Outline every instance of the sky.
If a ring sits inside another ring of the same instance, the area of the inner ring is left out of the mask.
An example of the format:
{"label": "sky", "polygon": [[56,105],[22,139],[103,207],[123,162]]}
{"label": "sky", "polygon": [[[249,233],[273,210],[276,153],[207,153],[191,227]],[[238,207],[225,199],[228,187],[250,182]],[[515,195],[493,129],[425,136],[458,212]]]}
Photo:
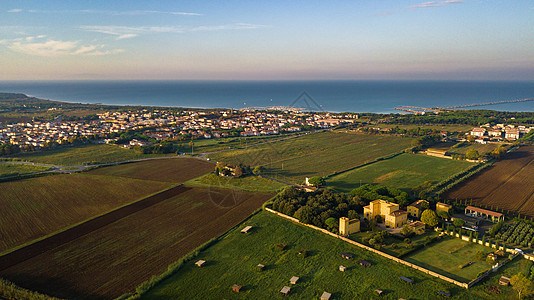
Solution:
{"label": "sky", "polygon": [[528,80],[534,80],[534,1],[450,0],[423,1],[419,0],[289,1],[163,1],[16,1],[0,0],[0,80],[138,80],[142,79],[227,80]]}

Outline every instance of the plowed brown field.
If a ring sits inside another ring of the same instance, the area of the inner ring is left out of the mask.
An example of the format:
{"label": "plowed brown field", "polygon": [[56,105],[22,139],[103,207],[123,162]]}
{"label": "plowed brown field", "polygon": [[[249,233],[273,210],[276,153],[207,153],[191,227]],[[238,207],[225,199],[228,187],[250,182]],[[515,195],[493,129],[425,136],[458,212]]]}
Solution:
{"label": "plowed brown field", "polygon": [[215,164],[206,161],[194,158],[172,158],[168,159],[157,159],[108,167],[101,168],[90,171],[88,174],[101,175],[105,175],[123,177],[146,180],[180,183],[205,174],[214,170]]}
{"label": "plowed brown field", "polygon": [[457,187],[448,193],[445,197],[449,199],[468,200],[473,200],[473,205],[479,205],[490,208],[507,210],[534,217],[534,146],[528,146],[519,148],[519,149],[509,154],[502,160],[494,164],[491,168]]}
{"label": "plowed brown field", "polygon": [[164,272],[170,264],[202,244],[223,233],[247,217],[273,195],[204,188],[192,188],[178,195],[155,204],[53,249],[1,271],[1,276],[23,287],[30,288],[54,296],[65,298],[100,299],[112,299],[126,292],[132,291],[141,283],[147,280],[152,276]]}

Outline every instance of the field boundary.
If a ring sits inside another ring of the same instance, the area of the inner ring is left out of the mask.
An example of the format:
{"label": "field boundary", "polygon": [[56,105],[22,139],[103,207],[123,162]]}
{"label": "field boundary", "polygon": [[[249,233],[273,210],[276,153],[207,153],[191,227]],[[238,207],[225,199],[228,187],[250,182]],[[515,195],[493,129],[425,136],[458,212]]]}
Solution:
{"label": "field boundary", "polygon": [[321,228],[309,224],[305,224],[301,222],[297,219],[278,212],[266,207],[265,206],[265,210],[272,213],[296,223],[313,229],[342,240],[346,242],[369,251],[370,251],[383,257],[405,265],[412,268],[432,276],[436,277],[445,281],[467,289],[470,288],[469,284],[461,282],[435,272],[398,258],[368,246],[338,235]]}
{"label": "field boundary", "polygon": [[154,205],[167,199],[191,189],[180,184],[123,206],[73,226],[67,229],[26,245],[0,256],[0,270],[6,269],[36,256],[42,253],[67,243],[119,220],[144,209]]}
{"label": "field boundary", "polygon": [[351,168],[330,174],[325,176],[324,179],[329,179],[338,175],[339,175],[370,165],[375,163],[393,158],[403,154],[406,153],[405,150],[399,152],[380,157],[376,159]]}

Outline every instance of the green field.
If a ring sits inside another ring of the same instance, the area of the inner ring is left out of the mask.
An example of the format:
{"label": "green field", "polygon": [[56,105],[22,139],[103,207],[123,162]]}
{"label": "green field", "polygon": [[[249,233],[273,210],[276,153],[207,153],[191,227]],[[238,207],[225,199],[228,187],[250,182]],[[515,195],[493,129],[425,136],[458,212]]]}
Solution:
{"label": "green field", "polygon": [[[224,138],[214,139],[216,138],[208,139],[200,139],[194,141],[193,154],[202,153],[247,147],[248,146],[264,142],[278,139],[282,139],[295,134],[293,132],[292,134],[274,135],[264,136],[242,137],[234,137]],[[181,148],[181,151],[183,151],[187,154],[191,154],[191,148],[187,142],[182,143],[185,148]]]}
{"label": "green field", "polygon": [[25,174],[45,171],[51,168],[46,167],[18,164],[2,163],[0,163],[0,177],[4,177],[13,176],[21,174]]}
{"label": "green field", "polygon": [[451,155],[456,154],[461,154],[465,155],[466,153],[469,149],[473,149],[477,151],[481,155],[492,151],[500,145],[498,144],[484,144],[475,143],[471,144],[466,144],[456,148],[452,148],[447,152]]}
{"label": "green field", "polygon": [[133,150],[123,148],[117,145],[103,144],[91,145],[82,145],[70,147],[61,147],[45,151],[26,153],[19,154],[11,157],[33,162],[57,165],[78,165],[106,163],[161,156],[165,155],[145,154],[138,153]]}
{"label": "green field", "polygon": [[[200,253],[195,259],[185,263],[179,271],[158,284],[144,295],[141,299],[283,299],[279,292],[283,286],[292,286],[288,299],[318,299],[324,291],[331,292],[334,299],[378,299],[374,289],[384,289],[383,299],[436,299],[436,291],[443,290],[452,293],[452,299],[501,299],[512,294],[491,295],[483,292],[483,285],[475,287],[469,290],[450,284],[352,245],[319,232],[296,224],[266,212],[260,212],[224,236],[216,243]],[[415,280],[413,285],[404,284],[398,277],[405,276]],[[373,264],[367,268],[357,264],[357,259],[365,259]],[[254,226],[251,232],[245,235],[238,232],[246,225]],[[340,255],[341,251],[353,254],[353,260],[343,259]],[[300,276],[300,281],[295,285],[290,285],[289,280],[292,276]],[[193,263],[200,259],[206,260],[206,266],[198,268]],[[231,292],[234,284],[243,285],[241,293]],[[277,243],[285,243],[288,250],[281,251],[276,248]],[[303,258],[297,254],[302,249],[306,249],[309,257]],[[255,268],[259,264],[265,264],[265,270],[260,272]],[[338,269],[341,264],[349,268],[341,273]]]}
{"label": "green field", "polygon": [[454,160],[422,155],[410,154],[406,153],[395,157],[370,164],[332,177],[327,180],[327,185],[339,191],[348,192],[362,184],[374,183],[402,189],[407,189],[415,187],[427,181],[438,182],[454,174],[471,167],[474,164],[464,161]]}
{"label": "green field", "polygon": [[282,141],[258,145],[253,147],[210,154],[209,158],[215,161],[220,161],[231,164],[242,164],[254,166],[262,165],[266,167],[265,175],[293,183],[303,183],[306,177],[317,176],[323,176],[351,168],[387,155],[401,151],[409,147],[412,139],[393,136],[324,132],[320,132]]}
{"label": "green field", "polygon": [[126,178],[78,174],[69,175],[54,175],[0,183],[0,204],[0,252],[44,236],[120,206],[134,201],[171,186],[167,183],[138,180]]}
{"label": "green field", "polygon": [[[458,238],[451,237],[444,240],[426,247],[404,258],[405,260],[416,264],[459,281],[468,282],[476,278],[478,274],[491,268],[491,265],[483,261],[479,261],[474,257],[479,250],[489,254],[493,249],[477,244],[464,241]],[[469,262],[474,263],[461,269],[459,267]]]}
{"label": "green field", "polygon": [[287,186],[287,185],[277,182],[273,180],[266,179],[258,176],[249,176],[241,178],[227,177],[218,176],[212,173],[211,173],[204,176],[191,180],[186,183],[187,185],[200,186],[211,186],[219,188],[231,189],[255,192],[272,192],[277,191]]}

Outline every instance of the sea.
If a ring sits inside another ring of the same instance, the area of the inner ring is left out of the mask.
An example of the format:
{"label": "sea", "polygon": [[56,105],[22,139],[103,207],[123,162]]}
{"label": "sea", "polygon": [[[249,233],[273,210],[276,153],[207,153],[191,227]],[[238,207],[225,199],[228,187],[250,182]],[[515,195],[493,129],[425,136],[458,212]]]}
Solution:
{"label": "sea", "polygon": [[[291,106],[314,111],[342,112],[403,113],[394,109],[399,106],[434,107],[447,107],[471,104],[534,98],[534,81],[183,81],[107,81],[0,81],[0,92],[22,93],[39,98],[77,103],[95,103],[115,105],[131,105],[203,108],[229,108],[238,109],[250,107]],[[505,111],[534,111],[534,101],[470,107],[466,109],[487,109]]]}

